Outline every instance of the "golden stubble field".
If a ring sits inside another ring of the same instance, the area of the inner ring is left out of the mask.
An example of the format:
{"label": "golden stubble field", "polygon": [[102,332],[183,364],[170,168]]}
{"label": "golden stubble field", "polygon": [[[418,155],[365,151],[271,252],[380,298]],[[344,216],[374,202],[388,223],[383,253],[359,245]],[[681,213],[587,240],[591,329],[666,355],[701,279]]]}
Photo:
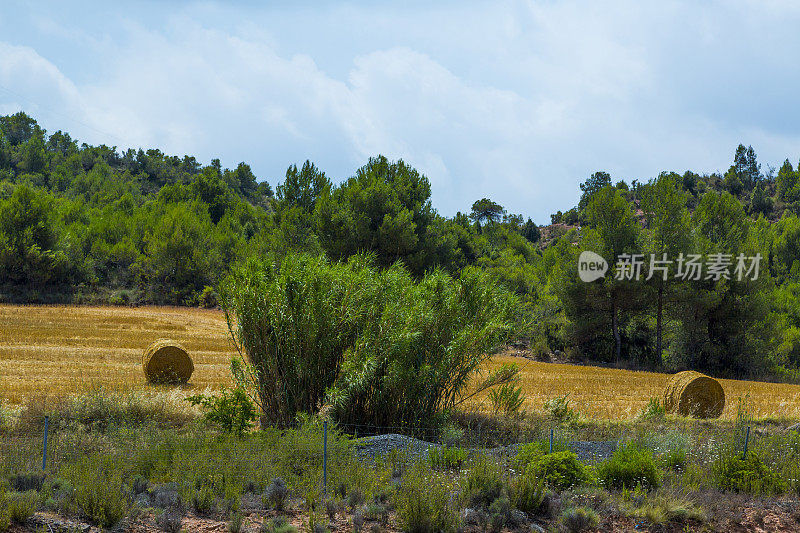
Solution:
{"label": "golden stubble field", "polygon": [[11,403],[22,403],[26,397],[37,394],[56,395],[69,394],[97,386],[119,389],[147,387],[142,368],[142,355],[145,348],[158,338],[170,338],[182,344],[192,354],[195,370],[187,391],[219,388],[230,383],[229,361],[235,353],[223,314],[219,311],[166,307],[138,307],[24,306],[0,305],[0,397]]}
{"label": "golden stubble field", "polygon": [[[235,352],[221,311],[166,307],[120,307],[35,306],[0,305],[0,399],[17,405],[32,395],[67,395],[101,385],[109,389],[148,388],[141,367],[142,351],[157,338],[171,338],[185,346],[194,360],[195,372],[186,390],[188,394],[207,389],[216,389],[230,384],[229,361]],[[635,417],[651,397],[660,397],[669,376],[665,374],[535,362],[512,356],[497,356],[488,364],[489,368],[508,362],[516,362],[522,370],[522,382],[527,398],[524,408],[530,411],[541,409],[544,402],[557,396],[568,394],[573,405],[586,416],[603,419],[627,419]],[[721,380],[728,402],[722,418],[734,417],[736,409],[736,399],[750,394],[752,413],[758,418],[773,417],[800,418],[800,386],[728,380]],[[477,399],[473,407],[486,408],[485,400]]]}

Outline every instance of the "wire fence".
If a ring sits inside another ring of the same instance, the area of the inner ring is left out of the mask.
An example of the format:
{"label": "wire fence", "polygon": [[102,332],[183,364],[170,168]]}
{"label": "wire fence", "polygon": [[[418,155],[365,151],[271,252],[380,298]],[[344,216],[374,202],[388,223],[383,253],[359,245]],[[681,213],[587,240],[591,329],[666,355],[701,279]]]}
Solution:
{"label": "wire fence", "polygon": [[[664,461],[666,465],[684,468],[689,465],[707,467],[723,456],[747,458],[753,456],[780,473],[789,481],[800,480],[800,434],[794,431],[741,424],[726,425],[704,424],[686,420],[655,426],[619,425],[590,429],[578,425],[556,424],[525,428],[524,432],[503,434],[503,428],[486,426],[441,428],[405,426],[385,426],[369,424],[321,424],[317,432],[305,441],[291,444],[298,447],[298,456],[321,461],[323,489],[327,484],[329,469],[328,458],[331,453],[340,453],[344,445],[353,450],[359,459],[372,460],[393,452],[407,453],[409,458],[426,459],[431,448],[460,448],[471,454],[489,454],[498,458],[513,459],[523,444],[534,442],[546,453],[570,450],[588,465],[609,459],[619,447],[627,443],[635,443]],[[115,442],[102,432],[59,427],[45,418],[40,427],[0,435],[0,474],[33,472],[56,473],[62,465],[73,463],[90,454],[113,450],[115,443],[127,441],[130,450],[149,445],[156,440],[144,430],[131,430],[128,436],[115,436]],[[256,462],[259,443],[256,438],[242,454],[250,454]],[[238,453],[234,444],[230,453]],[[162,436],[170,430],[159,430]],[[198,451],[204,444],[197,442]]]}

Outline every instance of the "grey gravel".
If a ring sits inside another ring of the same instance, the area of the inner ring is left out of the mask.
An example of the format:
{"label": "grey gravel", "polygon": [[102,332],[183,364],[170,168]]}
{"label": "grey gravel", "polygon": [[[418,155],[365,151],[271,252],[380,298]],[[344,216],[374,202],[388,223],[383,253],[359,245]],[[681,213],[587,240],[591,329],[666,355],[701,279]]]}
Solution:
{"label": "grey gravel", "polygon": [[[359,458],[374,460],[376,456],[384,455],[394,450],[404,453],[408,458],[419,457],[427,457],[428,451],[432,448],[441,448],[441,445],[398,434],[385,434],[360,439],[356,446],[356,453]],[[617,441],[574,441],[567,444],[569,449],[577,455],[579,459],[585,462],[591,462],[605,459],[611,456],[616,449]],[[519,444],[486,449],[476,448],[467,449],[468,454],[483,453],[504,457],[511,457],[517,454]]]}

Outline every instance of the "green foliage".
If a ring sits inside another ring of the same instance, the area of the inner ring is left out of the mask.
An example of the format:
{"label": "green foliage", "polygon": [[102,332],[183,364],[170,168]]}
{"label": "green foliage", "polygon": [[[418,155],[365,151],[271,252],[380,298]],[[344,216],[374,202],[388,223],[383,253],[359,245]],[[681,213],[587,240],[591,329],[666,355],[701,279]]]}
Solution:
{"label": "green foliage", "polygon": [[298,412],[317,412],[326,397],[338,421],[395,425],[426,423],[435,415],[456,405],[469,381],[493,348],[509,338],[515,327],[512,320],[516,299],[479,272],[469,270],[456,279],[439,270],[427,275],[417,283],[400,264],[379,272],[366,257],[355,256],[346,263],[329,263],[321,258],[290,254],[281,261],[250,261],[223,284],[223,304],[235,337],[254,368],[256,386],[264,415],[279,425],[290,425]]}
{"label": "green foliage", "polygon": [[185,398],[193,405],[199,405],[203,409],[206,420],[219,426],[223,431],[241,436],[247,431],[252,428],[257,417],[256,406],[248,396],[242,387],[238,386],[232,389],[222,389],[218,395],[209,395],[199,394]]}
{"label": "green foliage", "polygon": [[395,496],[395,506],[399,522],[403,531],[410,533],[428,533],[451,532],[456,531],[459,525],[458,511],[453,507],[450,496],[450,488],[444,479],[433,477],[429,477],[421,466],[415,466],[407,472],[399,489]]}
{"label": "green foliage", "polygon": [[488,457],[480,456],[473,460],[467,473],[462,486],[463,496],[470,505],[474,506],[487,507],[505,491],[507,493],[507,481],[502,470],[498,464]]}
{"label": "green foliage", "polygon": [[110,527],[116,524],[126,515],[128,508],[128,503],[124,495],[122,478],[121,465],[112,457],[108,456],[92,455],[65,467],[60,474],[74,487],[68,506],[88,518],[97,525],[104,527]]}
{"label": "green foliage", "polygon": [[191,498],[192,505],[195,511],[201,514],[208,514],[214,509],[216,496],[213,487],[209,484],[202,484],[199,488],[194,491]]}
{"label": "green foliage", "polygon": [[441,470],[452,469],[459,469],[464,462],[467,456],[466,451],[460,448],[452,448],[446,447],[431,447],[428,451],[429,462],[432,468]]}
{"label": "green foliage", "polygon": [[527,466],[526,471],[542,479],[549,486],[561,490],[589,482],[591,478],[590,472],[584,464],[580,462],[575,454],[570,451],[561,451],[535,457]]}
{"label": "green foliage", "polygon": [[[541,440],[519,445],[517,449],[517,454],[512,462],[518,469],[523,470],[531,463],[550,452],[549,451],[549,441]],[[568,447],[564,441],[559,439],[554,439],[553,444],[553,452],[567,451]]]}
{"label": "green foliage", "polygon": [[628,443],[619,447],[614,453],[611,458],[597,466],[597,479],[606,487],[620,490],[624,488],[630,489],[639,486],[648,489],[657,488],[661,481],[661,475],[651,451],[643,448],[635,443]]}
{"label": "green foliage", "polygon": [[779,494],[785,492],[788,488],[785,480],[756,453],[750,451],[746,457],[729,453],[722,454],[712,465],[712,473],[718,487],[724,490],[762,494]]}
{"label": "green foliage", "polygon": [[544,480],[534,475],[533,471],[529,470],[512,478],[510,485],[510,497],[512,506],[519,510],[532,515],[537,515],[541,514],[546,510],[543,508],[546,501],[546,489]]}
{"label": "green foliage", "polygon": [[577,421],[580,415],[572,406],[567,394],[545,401],[544,408],[549,417],[554,421],[558,423],[565,424]]}
{"label": "green foliage", "polygon": [[285,518],[279,516],[269,520],[264,520],[260,529],[260,533],[297,533],[298,529],[288,523]]}
{"label": "green foliage", "polygon": [[39,500],[39,496],[36,491],[31,490],[24,492],[11,492],[5,494],[5,506],[7,510],[8,517],[15,523],[21,524],[27,521],[37,511]]}
{"label": "green foliage", "polygon": [[526,397],[521,386],[516,386],[513,384],[507,383],[490,390],[489,394],[489,398],[492,408],[495,413],[502,413],[506,415],[518,415]]}
{"label": "green foliage", "polygon": [[278,511],[284,510],[289,496],[289,491],[282,479],[276,477],[267,488],[262,498],[262,500],[266,506],[268,505]]}
{"label": "green foliage", "polygon": [[665,416],[665,410],[659,398],[650,398],[647,405],[643,409],[638,416],[639,419],[644,420],[662,420]]}

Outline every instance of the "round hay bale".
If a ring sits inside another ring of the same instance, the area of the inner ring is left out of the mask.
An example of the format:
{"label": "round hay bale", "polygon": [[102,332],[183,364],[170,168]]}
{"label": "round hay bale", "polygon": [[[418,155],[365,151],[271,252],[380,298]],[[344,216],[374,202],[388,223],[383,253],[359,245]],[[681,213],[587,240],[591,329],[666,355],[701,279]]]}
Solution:
{"label": "round hay bale", "polygon": [[663,405],[666,413],[674,413],[684,416],[692,416],[698,418],[717,418],[721,415],[725,405],[725,396],[723,388],[717,380],[695,371],[683,371],[672,376],[665,389]]}
{"label": "round hay bale", "polygon": [[193,363],[186,350],[177,342],[167,339],[160,339],[153,343],[143,353],[143,370],[149,382],[161,384],[182,384],[188,382],[194,370]]}

